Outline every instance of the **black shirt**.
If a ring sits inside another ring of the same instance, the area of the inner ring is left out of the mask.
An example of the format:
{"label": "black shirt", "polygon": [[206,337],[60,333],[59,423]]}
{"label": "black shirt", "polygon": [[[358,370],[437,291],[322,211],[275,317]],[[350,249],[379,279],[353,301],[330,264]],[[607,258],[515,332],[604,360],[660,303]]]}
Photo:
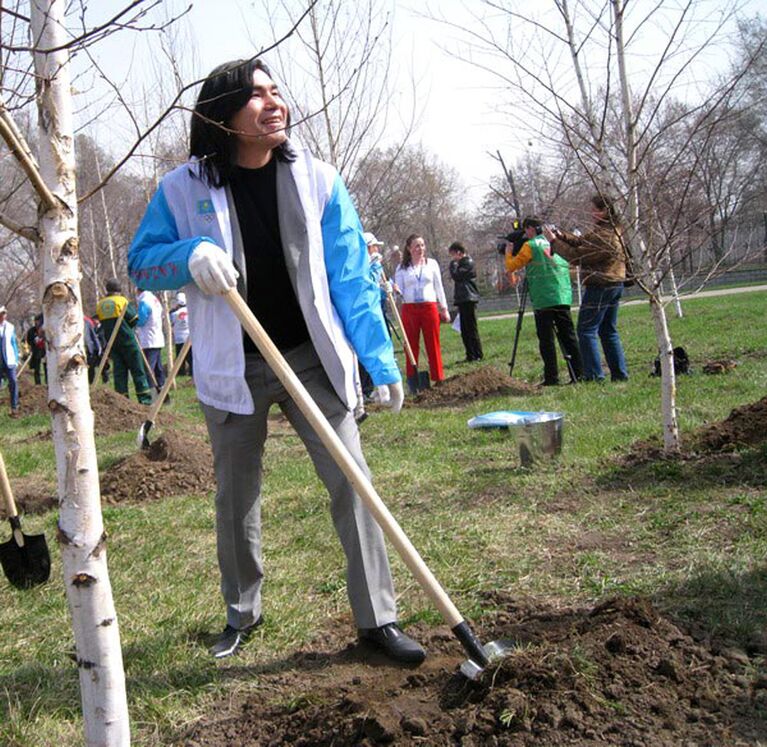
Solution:
{"label": "black shirt", "polygon": [[[272,158],[266,166],[256,169],[236,167],[232,175],[230,186],[240,227],[246,264],[247,284],[247,303],[275,345],[282,351],[296,347],[309,339],[309,334],[287,270],[279,228],[276,186],[276,157]],[[249,336],[244,335],[245,353],[258,352]]]}

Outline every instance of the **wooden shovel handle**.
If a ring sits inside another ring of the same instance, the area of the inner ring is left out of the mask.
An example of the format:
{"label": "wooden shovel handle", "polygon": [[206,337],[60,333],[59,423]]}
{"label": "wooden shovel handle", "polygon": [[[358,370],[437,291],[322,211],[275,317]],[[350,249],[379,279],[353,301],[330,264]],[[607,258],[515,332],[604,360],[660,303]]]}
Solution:
{"label": "wooden shovel handle", "polygon": [[384,272],[381,276],[386,284],[386,292],[387,298],[396,321],[402,333],[403,345],[407,358],[413,367],[417,369],[417,363],[411,346],[403,324],[390,286]]}
{"label": "wooden shovel handle", "polygon": [[8,514],[11,523],[13,536],[18,547],[24,547],[24,538],[18,521],[14,522],[13,520],[18,518],[18,514],[2,454],[0,454],[0,490],[5,501]]}
{"label": "wooden shovel handle", "polygon": [[191,337],[189,337],[177,355],[172,368],[165,382],[161,391],[152,406],[148,417],[148,421],[154,422],[183,363],[191,347]]}
{"label": "wooden shovel handle", "polygon": [[93,381],[93,387],[95,388],[100,382],[103,369],[107,362],[120,327],[123,322],[128,306],[127,302],[119,316],[111,334],[106,347],[102,354],[101,360],[100,362]]}
{"label": "wooden shovel handle", "polygon": [[318,435],[336,463],[354,487],[412,574],[435,605],[451,628],[463,623],[463,617],[447,595],[381,499],[367,477],[354,460],[326,418],[244,301],[235,289],[231,289],[224,296],[233,312],[266,361]]}
{"label": "wooden shovel handle", "polygon": [[32,357],[31,351],[20,367],[17,369],[16,374],[17,380],[25,370],[30,361]]}
{"label": "wooden shovel handle", "polygon": [[157,381],[154,373],[151,368],[145,353],[134,332],[133,333],[134,340],[135,340],[142,358],[146,372],[148,377],[151,381],[152,386],[156,389],[157,387]]}

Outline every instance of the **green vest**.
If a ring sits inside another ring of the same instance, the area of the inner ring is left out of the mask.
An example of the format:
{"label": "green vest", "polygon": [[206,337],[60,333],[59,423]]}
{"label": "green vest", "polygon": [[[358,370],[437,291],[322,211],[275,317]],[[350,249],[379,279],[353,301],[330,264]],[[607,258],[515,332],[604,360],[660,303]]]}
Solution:
{"label": "green vest", "polygon": [[532,256],[530,261],[526,266],[526,276],[533,309],[538,310],[560,305],[570,306],[572,302],[572,289],[569,271],[569,262],[557,254],[552,254],[549,243],[541,234],[527,241],[531,250]]}

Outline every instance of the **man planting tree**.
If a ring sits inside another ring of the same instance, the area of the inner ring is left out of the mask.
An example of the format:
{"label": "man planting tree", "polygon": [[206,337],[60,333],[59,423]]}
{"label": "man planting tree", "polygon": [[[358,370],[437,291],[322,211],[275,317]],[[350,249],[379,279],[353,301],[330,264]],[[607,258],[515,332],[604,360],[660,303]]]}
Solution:
{"label": "man planting tree", "polygon": [[267,412],[277,402],[304,442],[331,497],[331,514],[347,559],[347,591],[360,636],[397,661],[420,663],[425,651],[397,627],[393,586],[381,529],[250,339],[244,337],[223,295],[236,287],[361,468],[367,472],[352,411],[355,402],[354,351],[370,374],[380,399],[399,412],[403,398],[401,379],[380,307],[379,290],[369,277],[367,253],[358,216],[338,172],[288,140],[289,112],[265,65],[257,59],[221,64],[203,83],[191,122],[190,161],[165,176],[145,215],[129,252],[129,271],[139,287],[157,290],[185,287],[195,359],[195,384],[209,430],[218,487],[216,499],[218,554],[222,591],[227,608],[227,625],[210,651],[217,659],[236,653],[261,622],[261,581],[260,490]]}

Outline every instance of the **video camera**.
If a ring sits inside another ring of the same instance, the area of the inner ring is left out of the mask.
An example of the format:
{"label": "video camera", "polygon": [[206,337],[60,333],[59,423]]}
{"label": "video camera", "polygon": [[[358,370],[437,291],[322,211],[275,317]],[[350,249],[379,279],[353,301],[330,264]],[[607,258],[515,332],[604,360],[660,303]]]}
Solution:
{"label": "video camera", "polygon": [[497,236],[496,250],[499,254],[504,255],[506,251],[506,247],[507,243],[512,244],[512,256],[516,256],[521,249],[527,237],[519,219],[513,219],[512,224],[513,231],[505,235],[501,235]]}

